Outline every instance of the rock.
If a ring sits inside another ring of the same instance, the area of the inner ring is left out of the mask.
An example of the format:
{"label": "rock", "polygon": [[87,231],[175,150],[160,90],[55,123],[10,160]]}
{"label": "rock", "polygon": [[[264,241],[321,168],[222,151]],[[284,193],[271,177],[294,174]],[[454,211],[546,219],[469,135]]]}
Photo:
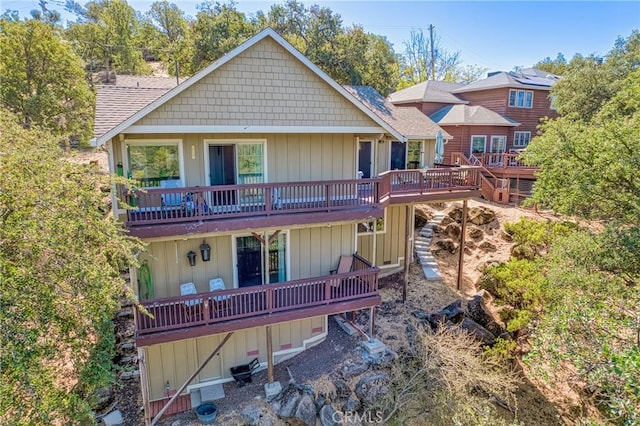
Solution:
{"label": "rock", "polygon": [[513,238],[512,235],[507,232],[503,230],[502,230],[500,234],[500,238],[503,240],[507,242],[513,242]]}
{"label": "rock", "polygon": [[[440,226],[445,227],[449,224],[454,222],[454,218],[453,220],[450,216],[444,216],[440,223]],[[460,216],[461,218],[461,215]]]}
{"label": "rock", "polygon": [[494,211],[488,208],[484,207],[473,207],[468,210],[468,220],[472,223],[476,225],[485,225],[490,223],[494,221],[496,216]]}
{"label": "rock", "polygon": [[241,412],[241,418],[244,425],[249,426],[274,426],[280,423],[276,418],[274,414],[270,409],[269,406],[261,406],[252,404],[245,407]]}
{"label": "rock", "polygon": [[116,411],[111,412],[102,418],[102,420],[105,426],[112,426],[121,425],[123,424],[123,420],[122,413],[118,410],[114,410]]}
{"label": "rock", "polygon": [[428,318],[429,315],[426,313],[422,311],[413,311],[412,314],[414,317],[420,320],[424,320]]}
{"label": "rock", "polygon": [[451,240],[447,239],[443,239],[435,242],[436,247],[440,249],[444,250],[450,253],[454,253],[457,251],[457,247],[455,243]]}
{"label": "rock", "polygon": [[446,326],[449,321],[446,315],[435,313],[437,314],[432,314],[428,317],[428,321],[430,325],[433,330],[437,330],[440,327]]}
{"label": "rock", "polygon": [[319,415],[321,426],[336,426],[341,424],[341,415],[335,410],[333,406],[329,405],[324,405],[320,411]]}
{"label": "rock", "polygon": [[484,234],[483,230],[477,227],[470,227],[468,230],[468,236],[473,239],[479,239],[483,238]]}
{"label": "rock", "polygon": [[463,207],[455,205],[457,206],[450,207],[445,213],[447,213],[445,217],[449,217],[452,221],[460,223],[462,222],[462,208]]}
{"label": "rock", "polygon": [[97,401],[94,410],[98,412],[102,412],[114,399],[114,393],[112,388],[108,387],[104,387],[97,390],[95,394]]}
{"label": "rock", "polygon": [[327,399],[322,395],[318,395],[315,399],[314,404],[316,408],[316,412],[319,412],[324,405],[327,404]]}
{"label": "rock", "polygon": [[444,232],[444,230],[443,226],[435,225],[432,228],[433,235],[434,234],[440,234]]}
{"label": "rock", "polygon": [[[295,383],[290,383],[280,394],[275,401],[274,405],[277,411],[277,415],[282,418],[289,420],[295,418],[305,421],[306,417],[298,417],[298,414],[306,416],[310,406],[315,418],[315,408],[313,396],[315,392],[311,386],[307,385],[299,385]],[[304,401],[305,407],[304,405],[299,413],[298,407]]]}
{"label": "rock", "polygon": [[476,295],[467,302],[467,313],[470,318],[488,330],[492,334],[496,336],[500,335],[506,331],[502,325],[495,320],[493,316],[487,308],[481,295]]}
{"label": "rock", "polygon": [[308,394],[304,394],[301,398],[297,406],[293,418],[299,420],[300,424],[307,426],[314,426],[316,422],[316,410],[314,401],[312,397]]}
{"label": "rock", "polygon": [[347,382],[341,379],[335,379],[334,381],[333,379],[333,384],[336,390],[336,394],[337,398],[347,398],[351,395],[352,391]]}
{"label": "rock", "polygon": [[415,225],[416,229],[420,229],[426,225],[430,221],[433,216],[432,212],[431,212],[430,208],[424,205],[415,205]]}
{"label": "rock", "polygon": [[355,392],[361,402],[366,405],[372,405],[387,393],[389,389],[389,377],[387,373],[381,372],[376,372],[362,377],[356,385]]}
{"label": "rock", "polygon": [[398,358],[398,354],[390,348],[386,347],[384,352],[376,357],[371,357],[370,364],[377,367],[384,367],[388,366]]}
{"label": "rock", "polygon": [[511,248],[510,252],[511,256],[517,259],[521,259],[534,260],[536,256],[536,252],[532,247],[519,244],[520,245],[515,245]]}
{"label": "rock", "polygon": [[496,267],[500,265],[500,262],[496,260],[491,259],[484,262],[479,263],[476,267],[476,270],[483,272],[487,269],[492,267]]}
{"label": "rock", "polygon": [[464,315],[464,311],[462,308],[462,299],[458,299],[452,303],[448,305],[440,311],[435,314],[438,315],[445,315],[447,319],[455,323],[460,321]]}
{"label": "rock", "polygon": [[365,372],[368,368],[368,364],[363,361],[359,361],[361,362],[346,364],[341,370],[341,374],[344,379],[348,379],[355,376],[359,375]]}
{"label": "rock", "polygon": [[449,237],[454,240],[459,240],[461,233],[461,226],[456,223],[451,223],[444,228],[444,233]]}
{"label": "rock", "polygon": [[342,407],[342,411],[347,413],[351,413],[355,412],[359,410],[361,406],[360,400],[354,395],[352,395],[345,403]]}
{"label": "rock", "polygon": [[461,329],[465,330],[472,334],[476,339],[480,341],[484,344],[491,345],[495,342],[495,336],[485,328],[473,320],[468,318],[464,318],[460,325]]}
{"label": "rock", "polygon": [[485,241],[480,244],[479,244],[478,248],[479,248],[486,251],[492,251],[492,252],[497,250],[497,248],[494,244],[489,242],[490,241]]}
{"label": "rock", "polygon": [[465,249],[474,249],[478,246],[477,245],[474,241],[470,241],[469,240],[465,241]]}

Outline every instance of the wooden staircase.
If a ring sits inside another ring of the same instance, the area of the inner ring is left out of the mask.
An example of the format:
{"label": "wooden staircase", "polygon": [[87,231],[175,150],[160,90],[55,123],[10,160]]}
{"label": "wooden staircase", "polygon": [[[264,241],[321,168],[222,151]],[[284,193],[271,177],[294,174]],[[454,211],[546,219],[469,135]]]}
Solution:
{"label": "wooden staircase", "polygon": [[476,156],[472,155],[469,159],[462,153],[451,153],[451,159],[453,164],[475,166],[480,168],[480,186],[482,197],[487,200],[502,204],[509,204],[510,199],[511,185],[510,179],[506,178],[498,178],[489,170],[484,165]]}

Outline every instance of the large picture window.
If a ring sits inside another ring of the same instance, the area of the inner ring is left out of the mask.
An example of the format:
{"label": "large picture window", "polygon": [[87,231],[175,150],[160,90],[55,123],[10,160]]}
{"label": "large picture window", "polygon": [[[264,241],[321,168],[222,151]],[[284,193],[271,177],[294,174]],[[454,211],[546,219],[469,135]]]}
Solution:
{"label": "large picture window", "polygon": [[528,146],[529,143],[531,138],[531,132],[516,131],[515,133],[514,131],[514,147],[524,147]]}
{"label": "large picture window", "polygon": [[509,91],[509,106],[519,108],[532,108],[533,102],[533,92],[524,90],[517,90],[513,89]]}
{"label": "large picture window", "polygon": [[128,176],[138,181],[145,187],[160,187],[162,181],[171,180],[173,181],[181,179],[180,172],[180,152],[178,143],[172,144],[127,144]]}
{"label": "large picture window", "polygon": [[422,168],[423,164],[423,141],[408,141],[408,154],[407,169],[417,169]]}

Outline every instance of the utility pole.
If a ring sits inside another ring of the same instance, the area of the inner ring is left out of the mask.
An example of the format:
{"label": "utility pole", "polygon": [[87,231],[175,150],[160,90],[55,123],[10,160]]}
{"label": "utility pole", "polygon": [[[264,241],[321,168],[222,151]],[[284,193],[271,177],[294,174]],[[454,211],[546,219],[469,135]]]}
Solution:
{"label": "utility pole", "polygon": [[435,81],[435,64],[434,45],[434,32],[433,34],[434,27],[431,23],[429,26],[430,40],[431,66],[431,79]]}

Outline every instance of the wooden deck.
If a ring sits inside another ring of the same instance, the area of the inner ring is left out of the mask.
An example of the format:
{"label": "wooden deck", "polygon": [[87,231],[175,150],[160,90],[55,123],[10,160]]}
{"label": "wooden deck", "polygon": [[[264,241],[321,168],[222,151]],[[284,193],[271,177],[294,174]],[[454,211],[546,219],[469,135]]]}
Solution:
{"label": "wooden deck", "polygon": [[337,313],[374,306],[380,303],[378,292],[378,278],[379,269],[370,265],[366,260],[358,256],[354,256],[353,270],[349,272],[298,280],[275,284],[263,285],[145,301],[140,304],[148,313],[136,312],[136,342],[138,346],[143,346],[176,340],[207,335],[321,315]]}
{"label": "wooden deck", "polygon": [[126,214],[126,224],[132,235],[144,238],[205,232],[216,232],[268,226],[280,226],[364,219],[382,217],[384,208],[388,203],[423,202],[474,197],[478,195],[479,184],[478,169],[473,167],[398,170],[382,173],[378,178],[331,181],[321,181],[171,188],[159,188],[131,191],[122,190],[124,200],[130,207]]}
{"label": "wooden deck", "polygon": [[500,178],[512,178],[535,179],[535,173],[539,168],[526,165],[519,158],[519,154],[493,153],[485,153],[478,156],[483,166],[497,177]]}

